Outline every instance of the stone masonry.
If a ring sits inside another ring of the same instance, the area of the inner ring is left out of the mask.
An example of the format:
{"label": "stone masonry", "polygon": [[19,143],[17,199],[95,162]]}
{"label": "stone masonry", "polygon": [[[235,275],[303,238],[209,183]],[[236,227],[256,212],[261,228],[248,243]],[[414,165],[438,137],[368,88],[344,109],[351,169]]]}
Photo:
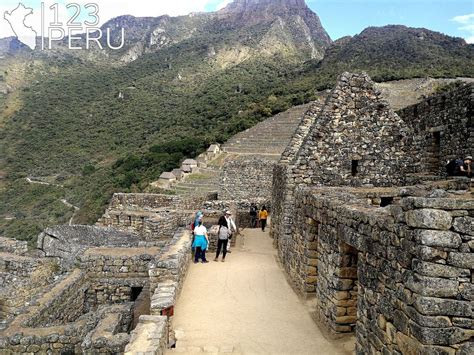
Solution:
{"label": "stone masonry", "polygon": [[274,168],[272,200],[272,234],[283,266],[294,286],[301,294],[316,299],[318,320],[334,333],[356,333],[357,354],[469,354],[474,352],[473,275],[474,198],[467,179],[445,180],[443,168],[447,160],[472,153],[472,85],[464,84],[447,93],[436,96],[396,114],[382,98],[366,74],[343,73],[327,99],[314,102],[304,117],[278,165]]}

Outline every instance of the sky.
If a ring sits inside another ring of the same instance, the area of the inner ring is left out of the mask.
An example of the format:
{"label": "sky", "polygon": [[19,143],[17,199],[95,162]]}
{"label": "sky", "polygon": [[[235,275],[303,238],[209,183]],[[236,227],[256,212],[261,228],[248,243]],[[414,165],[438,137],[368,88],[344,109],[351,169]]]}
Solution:
{"label": "sky", "polygon": [[[381,26],[391,24],[400,24],[412,27],[423,27],[453,36],[465,38],[469,43],[474,43],[474,0],[305,0],[309,7],[318,14],[325,28],[333,40],[348,35],[354,35],[359,33],[365,28],[371,26]],[[44,0],[46,22],[52,22],[53,11],[48,8],[51,4],[58,3],[59,21],[66,22],[73,13],[75,8],[66,9],[66,4],[76,3],[81,5],[81,13],[78,17],[77,21],[83,21],[89,18],[83,5],[93,2],[98,4],[100,24],[116,16],[128,14],[136,16],[159,16],[165,14],[173,16],[189,14],[191,12],[214,11],[225,6],[231,0],[74,0],[70,1],[60,0]],[[14,10],[18,5],[19,0],[1,0],[0,9],[0,38],[15,35],[9,24],[3,17],[4,12]],[[41,0],[22,0],[24,5],[33,9],[34,13],[26,18],[26,25],[31,27],[40,35],[41,21],[40,11],[41,5]]]}

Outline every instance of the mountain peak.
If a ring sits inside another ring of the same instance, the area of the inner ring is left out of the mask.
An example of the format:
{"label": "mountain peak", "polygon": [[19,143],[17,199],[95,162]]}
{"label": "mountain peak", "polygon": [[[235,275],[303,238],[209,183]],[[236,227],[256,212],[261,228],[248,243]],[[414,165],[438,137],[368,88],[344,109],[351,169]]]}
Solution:
{"label": "mountain peak", "polygon": [[284,8],[288,9],[293,8],[298,8],[302,9],[307,8],[305,0],[235,0],[225,8],[229,11],[236,10],[246,10],[268,8],[268,7],[277,8]]}
{"label": "mountain peak", "polygon": [[273,13],[273,14],[282,12],[286,13],[289,12],[293,12],[296,10],[307,10],[308,8],[304,0],[235,0],[220,11],[223,13],[249,13],[253,12],[260,13],[264,12],[267,13]]}

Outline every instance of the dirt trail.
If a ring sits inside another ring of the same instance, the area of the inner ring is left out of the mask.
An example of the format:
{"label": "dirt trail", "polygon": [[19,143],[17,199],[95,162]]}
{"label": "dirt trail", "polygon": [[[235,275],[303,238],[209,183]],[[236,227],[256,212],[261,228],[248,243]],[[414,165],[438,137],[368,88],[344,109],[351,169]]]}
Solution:
{"label": "dirt trail", "polygon": [[354,339],[350,337],[338,340],[329,340],[325,338],[310,316],[307,308],[288,284],[276,258],[276,253],[268,234],[257,230],[246,230],[239,246],[233,249],[226,262],[213,262],[213,255],[207,256],[211,263],[192,265],[176,307],[173,325],[178,339],[177,348],[168,353],[232,352],[242,354],[319,354],[323,355],[352,354],[354,347]]}

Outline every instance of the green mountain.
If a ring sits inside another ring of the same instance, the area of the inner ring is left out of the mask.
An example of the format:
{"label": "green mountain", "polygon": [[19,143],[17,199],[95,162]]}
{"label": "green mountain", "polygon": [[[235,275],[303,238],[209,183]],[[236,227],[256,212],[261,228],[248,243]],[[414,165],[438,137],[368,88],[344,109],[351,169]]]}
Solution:
{"label": "green mountain", "polygon": [[[123,26],[127,34],[125,46],[119,51],[69,51],[61,44],[48,51],[31,52],[8,39],[0,42],[0,103],[3,107],[0,122],[0,235],[30,240],[46,225],[66,223],[73,217],[73,223],[93,223],[114,191],[141,191],[164,171],[173,168],[184,158],[199,154],[209,143],[225,141],[228,137],[294,105],[309,101],[315,97],[315,90],[330,87],[341,70],[364,69],[379,79],[425,76],[472,76],[473,47],[463,41],[424,30],[397,27],[371,28],[354,37],[332,42],[317,17],[302,0],[236,0],[221,11],[177,17],[139,18],[124,16],[109,21],[103,28],[111,28],[115,41],[119,41],[119,31]],[[68,203],[80,207],[77,213]]]}

